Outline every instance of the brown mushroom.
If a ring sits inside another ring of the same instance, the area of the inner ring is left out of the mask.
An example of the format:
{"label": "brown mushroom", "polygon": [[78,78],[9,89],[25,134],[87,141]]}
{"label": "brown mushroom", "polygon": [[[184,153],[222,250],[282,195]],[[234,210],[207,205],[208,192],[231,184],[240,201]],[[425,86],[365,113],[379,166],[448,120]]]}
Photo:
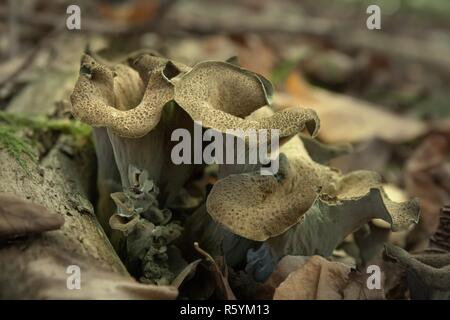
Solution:
{"label": "brown mushroom", "polygon": [[[80,76],[71,96],[73,116],[95,127],[107,127],[109,142],[103,134],[95,134],[98,138],[97,145],[104,145],[99,150],[105,150],[110,155],[112,149],[123,186],[128,187],[126,173],[130,164],[147,170],[150,178],[157,184],[161,191],[160,202],[162,206],[167,206],[174,201],[180,189],[193,173],[194,165],[174,165],[169,155],[175,143],[170,140],[170,133],[177,128],[185,128],[192,132],[195,121],[201,121],[204,127],[213,128],[220,132],[232,129],[280,129],[280,137],[290,137],[305,129],[313,136],[317,134],[319,123],[317,116],[312,110],[299,108],[283,111],[266,118],[256,119],[246,119],[252,112],[270,103],[273,89],[269,81],[258,75],[227,62],[208,61],[197,64],[192,68],[152,54],[134,54],[123,62],[113,66],[99,62],[89,55],[82,56]],[[114,170],[101,170],[103,180],[108,180],[107,173],[115,174]],[[98,159],[110,159],[110,156],[100,155]],[[112,163],[100,163],[100,166],[112,166]],[[101,219],[106,222],[109,217]]]}
{"label": "brown mushroom", "polygon": [[403,203],[396,203],[390,200],[384,192],[381,185],[381,179],[377,173],[366,171],[358,171],[345,175],[317,163],[311,159],[299,137],[294,137],[281,147],[280,170],[275,176],[262,176],[256,171],[245,173],[229,175],[215,184],[207,200],[207,210],[215,220],[234,233],[252,240],[263,241],[273,237],[279,236],[305,219],[304,215],[318,207],[328,208],[321,211],[335,208],[352,207],[352,213],[347,213],[348,217],[342,217],[341,231],[336,233],[341,237],[343,233],[350,233],[364,221],[369,221],[374,218],[381,218],[392,224],[393,229],[403,228],[418,220],[419,209],[417,200],[413,200]]}

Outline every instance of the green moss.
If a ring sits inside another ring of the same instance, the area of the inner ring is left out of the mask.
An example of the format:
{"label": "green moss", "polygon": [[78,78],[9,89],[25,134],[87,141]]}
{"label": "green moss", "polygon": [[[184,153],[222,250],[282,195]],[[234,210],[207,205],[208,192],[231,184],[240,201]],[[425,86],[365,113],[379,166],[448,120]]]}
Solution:
{"label": "green moss", "polygon": [[44,116],[34,116],[32,117],[24,115],[18,114],[12,114],[0,111],[0,122],[4,122],[8,125],[12,127],[22,128],[25,127],[33,130],[34,131],[53,131],[72,135],[76,138],[84,138],[89,137],[92,131],[91,127],[77,120],[63,119],[50,119]]}
{"label": "green moss", "polygon": [[91,135],[91,128],[87,125],[75,120],[65,119],[49,119],[43,116],[34,116],[32,117],[19,114],[13,114],[0,111],[0,149],[5,149],[10,156],[14,158],[25,171],[29,174],[27,158],[37,164],[38,156],[36,150],[36,145],[31,138],[25,138],[23,134],[23,130],[31,130],[32,135],[44,132],[56,132],[73,136],[76,141],[89,139]]}
{"label": "green moss", "polygon": [[25,139],[19,137],[17,133],[11,128],[7,126],[2,126],[0,129],[0,149],[5,149],[8,154],[15,159],[24,170],[29,173],[27,162],[24,155],[28,157],[32,162],[37,162],[37,155],[31,143]]}

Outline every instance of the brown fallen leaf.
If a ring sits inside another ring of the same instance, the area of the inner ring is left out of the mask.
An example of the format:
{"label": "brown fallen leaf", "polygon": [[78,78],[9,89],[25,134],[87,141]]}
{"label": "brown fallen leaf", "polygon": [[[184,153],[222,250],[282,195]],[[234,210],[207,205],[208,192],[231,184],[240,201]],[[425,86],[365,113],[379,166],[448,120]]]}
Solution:
{"label": "brown fallen leaf", "polygon": [[309,257],[303,256],[297,256],[287,255],[280,260],[277,265],[275,269],[270,276],[258,290],[256,299],[272,299],[274,295],[275,290],[291,273],[300,268],[308,261]]}
{"label": "brown fallen leaf", "polygon": [[338,143],[347,142],[354,143],[378,138],[393,143],[399,143],[409,141],[425,133],[427,127],[421,122],[392,114],[386,111],[382,111],[378,106],[364,101],[340,94],[330,92],[310,85],[303,81],[297,73],[293,73],[288,78],[286,82],[286,92],[289,94],[279,94],[274,96],[274,108],[278,110],[296,106],[297,107],[306,107],[311,108],[317,112],[321,121],[321,130],[318,137],[325,142],[330,143]]}
{"label": "brown fallen leaf", "polygon": [[[199,247],[198,243],[194,243],[195,248],[199,253],[205,257],[206,261],[210,263],[212,267],[212,271],[217,287],[219,291],[219,294],[223,296],[222,298],[226,300],[236,300],[236,297],[233,292],[229,284],[228,279],[228,272],[226,263],[224,261],[223,256],[215,259],[205,251]],[[224,271],[221,270],[224,269]]]}
{"label": "brown fallen leaf", "polygon": [[190,37],[182,39],[178,39],[169,45],[168,54],[171,58],[191,64],[204,60],[226,60],[233,56],[237,56],[239,65],[243,67],[268,77],[271,73],[277,61],[277,57],[274,51],[266,44],[260,36],[254,35],[242,35],[235,41],[230,37],[223,35],[215,35],[206,37],[196,38]]}
{"label": "brown fallen leaf", "polygon": [[[0,294],[0,298],[7,299],[72,299],[107,300],[122,300],[135,299],[145,300],[176,299],[179,290],[173,286],[161,286],[139,283],[130,276],[119,274],[99,266],[97,261],[93,259],[88,259],[73,252],[68,253],[60,249],[56,250],[50,250],[44,253],[33,261],[23,261],[20,249],[14,247],[3,250],[0,256],[0,263],[7,273],[14,276],[18,285],[14,288],[4,288]],[[17,262],[14,267],[19,266],[19,270],[10,270],[7,261],[13,259]],[[70,285],[77,286],[76,275],[79,271],[80,278],[79,289],[68,290]]]}
{"label": "brown fallen leaf", "polygon": [[0,240],[9,239],[25,235],[41,233],[47,231],[58,229],[64,224],[64,219],[61,215],[50,213],[48,209],[41,205],[27,201],[11,193],[0,193]]}
{"label": "brown fallen leaf", "polygon": [[349,266],[336,262],[331,262],[319,256],[311,256],[308,261],[293,272],[276,288],[273,298],[275,300],[334,300],[351,299],[355,300],[378,299],[384,299],[384,294],[382,289],[377,289],[369,290],[366,285],[366,275],[364,275],[352,270]]}
{"label": "brown fallen leaf", "polygon": [[128,1],[125,3],[121,3],[118,5],[112,5],[108,2],[103,2],[98,5],[98,11],[100,15],[104,17],[113,21],[135,25],[146,23],[150,21],[154,18],[160,4],[159,1],[133,0],[135,1]]}
{"label": "brown fallen leaf", "polygon": [[420,229],[424,234],[424,238],[432,235],[437,229],[439,222],[439,213],[442,206],[450,201],[450,164],[446,161],[450,155],[450,140],[443,135],[438,134],[434,134],[427,137],[413,154],[411,158],[407,161],[405,182],[407,192],[412,196],[420,197],[421,201],[421,218],[419,223]]}
{"label": "brown fallen leaf", "polygon": [[194,274],[198,265],[201,261],[201,259],[197,259],[185,267],[176,277],[172,282],[171,285],[175,287],[175,288],[179,288],[183,283],[185,281]]}

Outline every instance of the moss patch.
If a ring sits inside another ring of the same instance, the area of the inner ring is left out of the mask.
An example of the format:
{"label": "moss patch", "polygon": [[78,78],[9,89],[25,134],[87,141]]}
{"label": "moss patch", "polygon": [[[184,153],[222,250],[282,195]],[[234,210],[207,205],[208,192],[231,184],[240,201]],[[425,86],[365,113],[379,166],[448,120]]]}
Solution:
{"label": "moss patch", "polygon": [[[0,111],[0,149],[4,149],[12,157],[13,157],[24,170],[29,174],[28,164],[30,159],[35,164],[38,160],[37,144],[32,137],[39,133],[54,132],[74,136],[75,142],[84,141],[90,138],[92,130],[89,126],[75,120],[65,119],[52,119],[42,116],[35,116],[31,117],[19,114],[12,114]],[[28,136],[26,131],[31,132]]]}
{"label": "moss patch", "polygon": [[15,159],[24,170],[28,172],[27,160],[25,159],[24,155],[28,157],[32,162],[37,162],[37,155],[32,145],[28,139],[20,138],[17,133],[12,130],[7,125],[6,127],[2,126],[0,129],[0,149],[5,149],[8,154]]}
{"label": "moss patch", "polygon": [[55,131],[60,133],[73,135],[76,138],[84,138],[89,137],[92,131],[91,127],[77,120],[65,119],[50,119],[44,116],[35,116],[31,117],[19,114],[12,114],[4,112],[0,112],[0,123],[5,122],[9,126],[14,127],[18,129],[26,127],[35,131]]}

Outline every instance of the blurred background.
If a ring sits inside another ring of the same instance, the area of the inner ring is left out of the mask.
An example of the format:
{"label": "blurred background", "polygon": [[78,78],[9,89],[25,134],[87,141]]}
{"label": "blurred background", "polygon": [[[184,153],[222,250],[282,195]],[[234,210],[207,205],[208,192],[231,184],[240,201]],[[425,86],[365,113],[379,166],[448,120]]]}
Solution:
{"label": "blurred background", "polygon": [[[314,108],[319,114],[322,124],[319,139],[328,144],[352,143],[355,153],[335,159],[331,164],[345,172],[358,169],[372,169],[382,174],[392,198],[400,200],[420,196],[423,209],[422,219],[418,227],[406,235],[394,235],[401,244],[412,250],[425,247],[427,239],[438,227],[440,208],[450,201],[450,3],[446,0],[332,0],[232,0],[224,1],[202,0],[101,0],[68,1],[54,0],[1,0],[0,5],[0,110],[52,116],[67,113],[69,95],[77,78],[80,57],[85,50],[102,50],[111,57],[117,58],[139,48],[151,48],[170,58],[189,64],[208,59],[224,60],[237,55],[242,66],[264,75],[274,83],[277,93],[274,103],[276,109],[293,106]],[[366,9],[372,3],[381,7],[381,30],[368,30]],[[77,4],[81,10],[81,30],[67,30],[67,6]]]}

